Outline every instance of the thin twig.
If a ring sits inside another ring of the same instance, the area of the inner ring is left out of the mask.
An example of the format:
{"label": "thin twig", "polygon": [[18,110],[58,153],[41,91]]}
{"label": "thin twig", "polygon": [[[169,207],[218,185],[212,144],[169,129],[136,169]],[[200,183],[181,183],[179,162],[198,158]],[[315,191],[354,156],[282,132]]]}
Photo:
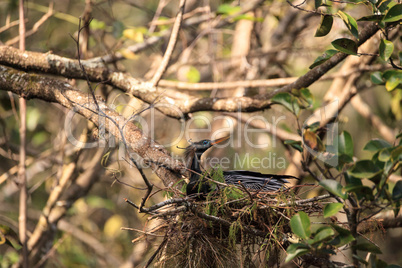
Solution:
{"label": "thin twig", "polygon": [[304,2],[300,4],[296,5],[292,4],[289,0],[287,0],[287,3],[294,8],[295,8],[302,11],[311,13],[324,16],[324,15],[331,16],[336,16],[336,15],[329,13],[325,13],[315,10],[309,10],[299,7],[304,4]]}
{"label": "thin twig", "polygon": [[7,23],[5,26],[1,27],[0,28],[0,33],[1,33],[17,25],[19,25],[19,20],[17,20],[10,23]]}
{"label": "thin twig", "polygon": [[148,212],[150,212],[158,209],[167,205],[176,204],[178,204],[183,203],[188,201],[187,199],[179,198],[172,198],[174,199],[169,199],[154,205],[148,208],[143,208],[143,211]]}
{"label": "thin twig", "polygon": [[139,209],[139,208],[135,203],[130,200],[126,198],[124,198],[124,201],[131,205],[132,206],[137,209]]}
{"label": "thin twig", "polygon": [[[27,231],[27,207],[28,193],[27,189],[26,166],[25,167],[26,156],[26,101],[22,95],[19,99],[20,111],[20,145],[19,160],[18,181],[20,190],[19,211],[19,235],[20,241],[22,245],[22,265],[24,268],[28,268],[29,264],[28,257],[29,252],[28,251],[27,240],[28,242]],[[19,21],[23,23],[19,23],[19,48],[21,51],[25,51],[25,35],[26,31],[25,27],[24,0],[19,0]]]}
{"label": "thin twig", "polygon": [[149,28],[148,31],[150,34],[153,33],[157,25],[157,23],[159,20],[161,13],[163,9],[168,3],[166,0],[161,0],[160,2],[159,0],[158,6],[155,12]]}
{"label": "thin twig", "polygon": [[150,83],[151,81],[152,86],[156,87],[157,86],[167,67],[171,57],[177,41],[178,35],[182,22],[185,4],[186,0],[180,0],[179,9],[170,37],[168,45],[165,53],[161,63],[155,74],[151,80]]}
{"label": "thin twig", "polygon": [[[220,89],[236,89],[240,87],[250,88],[265,87],[275,87],[284,86],[294,82],[299,78],[297,77],[286,77],[284,78],[278,78],[258,80],[242,80],[238,81],[216,82],[207,82],[195,83],[176,81],[168,80],[164,80],[162,78],[157,86],[175,89],[194,91],[202,91]],[[367,71],[376,71],[390,68],[384,65],[383,65],[376,65],[372,66],[365,66],[352,69],[346,72],[338,72],[333,74],[325,75],[316,82],[321,82],[331,80],[335,78],[343,77],[347,77],[353,74],[359,73]]]}
{"label": "thin twig", "polygon": [[122,227],[119,229],[124,230],[133,231],[145,234],[145,235],[149,235],[159,237],[164,237],[164,235],[158,235],[151,232],[148,232],[133,228],[127,227]]}
{"label": "thin twig", "polygon": [[248,190],[244,185],[242,185],[244,184],[239,181],[238,183],[248,195],[250,199],[251,202],[253,202],[253,196],[252,195]]}
{"label": "thin twig", "polygon": [[[48,12],[41,17],[34,25],[31,30],[27,31],[25,35],[25,37],[31,36],[32,35],[37,32],[40,26],[50,18],[53,14],[53,2],[50,2]],[[5,44],[9,46],[11,46],[15,44],[19,41],[20,41],[20,36],[17,36],[12,39],[8,40]]]}
{"label": "thin twig", "polygon": [[162,218],[166,216],[174,215],[188,210],[188,207],[184,206],[180,206],[180,207],[174,209],[168,210],[164,212],[159,213],[150,217],[149,216],[149,220],[151,220],[157,218]]}

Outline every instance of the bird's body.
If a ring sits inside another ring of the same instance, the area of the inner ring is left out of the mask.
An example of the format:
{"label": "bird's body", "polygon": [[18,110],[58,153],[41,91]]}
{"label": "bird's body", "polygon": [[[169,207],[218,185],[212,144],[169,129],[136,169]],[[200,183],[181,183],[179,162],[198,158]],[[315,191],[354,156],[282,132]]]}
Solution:
{"label": "bird's body", "polygon": [[[288,183],[287,179],[299,179],[292,176],[286,175],[264,174],[257,172],[241,170],[235,170],[233,171],[223,171],[223,177],[226,184],[241,185],[250,190],[255,191],[277,191],[286,188],[285,184]],[[212,146],[228,139],[228,136],[214,141],[206,140],[195,142],[186,148],[185,156],[187,160],[187,165],[191,172],[190,181],[187,186],[187,195],[198,193],[208,194],[212,190],[210,186],[207,182],[202,180],[200,164],[201,155]]]}
{"label": "bird's body", "polygon": [[248,171],[242,170],[237,170],[233,171],[224,171],[223,174],[225,181],[225,183],[230,184],[239,185],[240,182],[244,187],[251,190],[260,191],[276,191],[282,188],[286,188],[285,184],[290,182],[285,179],[287,178],[292,179],[296,178],[292,176],[280,175],[268,174],[264,174],[257,172]]}

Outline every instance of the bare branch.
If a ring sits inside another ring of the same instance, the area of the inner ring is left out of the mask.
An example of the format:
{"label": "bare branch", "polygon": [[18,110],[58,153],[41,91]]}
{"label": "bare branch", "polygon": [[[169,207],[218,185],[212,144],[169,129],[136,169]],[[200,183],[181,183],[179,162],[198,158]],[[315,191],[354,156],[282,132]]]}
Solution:
{"label": "bare branch", "polygon": [[183,17],[184,9],[186,0],[180,0],[179,6],[179,10],[174,24],[173,27],[168,45],[164,56],[161,63],[153,77],[150,82],[151,82],[152,86],[156,87],[158,84],[167,67],[171,57],[174,49],[177,42],[178,33],[180,29]]}
{"label": "bare branch", "polygon": [[[292,83],[296,81],[299,77],[288,77],[284,78],[279,78],[260,80],[247,80],[239,81],[217,82],[208,82],[194,83],[166,80],[160,80],[159,85],[161,87],[165,87],[175,89],[194,91],[200,91],[220,89],[235,89],[241,87],[249,88],[262,87],[278,87],[287,85]],[[388,67],[384,65],[375,65],[371,66],[366,66],[354,68],[346,71],[340,71],[334,74],[325,75],[317,81],[325,81],[340,77],[344,78],[354,74],[366,71],[376,71],[388,69]]]}
{"label": "bare branch", "polygon": [[[29,254],[28,250],[27,223],[27,206],[28,196],[27,185],[26,168],[25,164],[26,160],[26,129],[27,109],[26,100],[20,96],[19,101],[19,106],[20,124],[19,128],[20,144],[19,158],[18,175],[18,184],[20,189],[19,208],[19,238],[22,245],[22,266],[25,268],[29,268],[28,254]],[[26,34],[25,21],[24,2],[23,0],[19,0],[19,21],[24,22],[19,24],[19,48],[23,53],[25,50],[25,38]]]}
{"label": "bare branch", "polygon": [[[31,30],[27,31],[25,35],[25,37],[31,36],[32,35],[37,32],[40,26],[50,18],[53,14],[54,13],[53,8],[53,2],[50,2],[48,12],[41,17],[34,25]],[[5,43],[8,47],[9,46],[13,45],[20,41],[20,36],[16,36],[15,38],[9,40]]]}
{"label": "bare branch", "polygon": [[2,27],[0,27],[0,33],[1,33],[17,25],[19,25],[19,20],[15,20],[17,21],[14,21],[10,23],[6,23],[6,25]]}

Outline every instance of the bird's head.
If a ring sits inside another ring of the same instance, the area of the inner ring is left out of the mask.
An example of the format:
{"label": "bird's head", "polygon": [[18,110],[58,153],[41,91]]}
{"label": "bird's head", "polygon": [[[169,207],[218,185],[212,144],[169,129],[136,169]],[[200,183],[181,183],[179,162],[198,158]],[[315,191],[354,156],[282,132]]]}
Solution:
{"label": "bird's head", "polygon": [[194,154],[197,155],[198,158],[200,158],[202,154],[210,148],[215,145],[223,142],[229,139],[230,137],[231,136],[228,136],[214,140],[210,140],[206,139],[196,142],[192,142],[186,149],[186,153],[185,154],[187,159],[187,156],[194,156]]}
{"label": "bird's head", "polygon": [[229,137],[229,136],[221,138],[214,140],[209,140],[207,139],[192,143],[189,147],[191,146],[194,148],[195,148],[196,153],[203,153],[211,147],[215,145],[225,141],[230,138]]}

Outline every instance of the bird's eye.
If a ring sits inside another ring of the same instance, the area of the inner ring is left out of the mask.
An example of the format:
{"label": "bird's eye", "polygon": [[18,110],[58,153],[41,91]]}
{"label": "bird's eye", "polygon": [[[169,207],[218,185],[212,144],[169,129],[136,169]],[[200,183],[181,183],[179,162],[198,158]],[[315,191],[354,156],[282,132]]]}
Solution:
{"label": "bird's eye", "polygon": [[208,140],[204,140],[203,143],[205,145],[207,145],[209,141]]}

